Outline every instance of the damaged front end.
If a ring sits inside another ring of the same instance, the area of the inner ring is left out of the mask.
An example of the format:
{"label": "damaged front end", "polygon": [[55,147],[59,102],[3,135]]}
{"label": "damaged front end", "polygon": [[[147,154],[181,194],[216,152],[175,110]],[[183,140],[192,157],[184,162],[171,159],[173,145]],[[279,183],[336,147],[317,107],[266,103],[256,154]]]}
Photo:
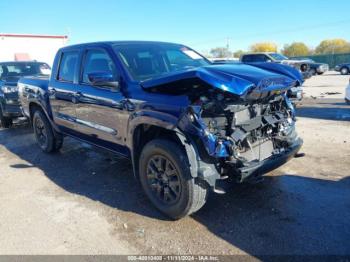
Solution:
{"label": "damaged front end", "polygon": [[[279,75],[268,75],[264,77],[260,77],[257,81],[239,76],[238,80],[245,85],[239,88],[239,92],[233,91],[237,82],[237,76],[230,75],[232,79],[228,79],[227,70],[224,75],[227,81],[211,81],[206,74],[204,78],[202,72],[193,77],[151,87],[154,92],[173,93],[181,87],[181,94],[187,94],[190,104],[182,113],[178,122],[178,128],[195,142],[201,160],[207,164],[211,164],[215,167],[219,180],[228,178],[240,182],[245,181],[266,173],[284,164],[297,153],[302,145],[302,141],[297,135],[295,128],[295,113],[294,108],[287,96],[288,90],[295,85],[295,80]],[[229,82],[234,83],[230,87]]]}
{"label": "damaged front end", "polygon": [[285,94],[276,95],[276,96],[268,101],[258,103],[235,103],[220,96],[221,99],[209,99],[202,97],[202,105],[191,105],[182,116],[178,124],[179,128],[191,136],[199,144],[199,148],[203,147],[206,151],[201,153],[208,156],[201,157],[207,159],[215,165],[221,177],[230,177],[239,182],[242,182],[250,178],[261,175],[274,169],[283,164],[296,154],[302,144],[302,140],[298,138],[295,129],[294,109]]}

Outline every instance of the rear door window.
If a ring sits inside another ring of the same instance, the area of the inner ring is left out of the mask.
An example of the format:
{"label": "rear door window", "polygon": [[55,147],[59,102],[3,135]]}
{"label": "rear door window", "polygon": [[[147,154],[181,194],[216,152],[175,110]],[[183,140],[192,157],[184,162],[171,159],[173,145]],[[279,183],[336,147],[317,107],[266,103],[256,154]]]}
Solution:
{"label": "rear door window", "polygon": [[78,62],[78,57],[79,55],[77,51],[70,51],[62,53],[61,60],[59,68],[59,70],[57,78],[59,81],[69,82],[73,82]]}

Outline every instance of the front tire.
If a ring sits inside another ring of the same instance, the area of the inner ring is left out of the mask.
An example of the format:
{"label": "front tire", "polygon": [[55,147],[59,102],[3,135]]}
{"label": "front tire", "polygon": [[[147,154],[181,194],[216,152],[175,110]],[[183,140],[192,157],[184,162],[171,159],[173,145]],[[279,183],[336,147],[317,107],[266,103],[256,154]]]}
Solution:
{"label": "front tire", "polygon": [[10,128],[13,124],[13,120],[10,118],[3,116],[3,113],[1,107],[0,110],[0,126],[4,127],[5,128]]}
{"label": "front tire", "polygon": [[343,69],[342,67],[340,71],[341,75],[345,75],[349,74],[349,69],[345,67],[343,67]]}
{"label": "front tire", "polygon": [[146,194],[155,207],[163,213],[173,219],[179,219],[197,211],[205,204],[208,193],[207,187],[196,182],[191,175],[189,167],[189,162],[185,152],[179,145],[169,140],[161,139],[155,139],[146,144],[142,151],[139,162],[139,171],[141,184]]}
{"label": "front tire", "polygon": [[61,136],[55,135],[55,133],[49,121],[46,116],[41,110],[37,110],[34,114],[33,119],[33,126],[34,132],[37,142],[39,146],[43,151],[47,153],[51,153],[57,151],[61,148],[63,143],[63,139]]}

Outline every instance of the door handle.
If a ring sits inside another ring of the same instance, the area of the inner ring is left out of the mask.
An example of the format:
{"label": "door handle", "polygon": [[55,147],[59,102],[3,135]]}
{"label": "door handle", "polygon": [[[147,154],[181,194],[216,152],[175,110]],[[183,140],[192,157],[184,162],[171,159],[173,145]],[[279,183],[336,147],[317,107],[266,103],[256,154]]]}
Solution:
{"label": "door handle", "polygon": [[81,92],[76,92],[75,94],[74,92],[74,97],[79,98],[83,95],[82,94]]}
{"label": "door handle", "polygon": [[80,98],[82,97],[82,93],[81,92],[77,92],[73,94],[72,98],[72,102],[75,104],[76,104],[80,102]]}

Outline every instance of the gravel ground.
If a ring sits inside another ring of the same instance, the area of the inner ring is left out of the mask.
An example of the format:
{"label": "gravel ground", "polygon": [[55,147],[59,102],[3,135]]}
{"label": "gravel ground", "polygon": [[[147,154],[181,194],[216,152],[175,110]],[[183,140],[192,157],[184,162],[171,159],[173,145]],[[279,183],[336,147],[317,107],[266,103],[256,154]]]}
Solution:
{"label": "gravel ground", "polygon": [[350,107],[345,105],[342,94],[321,96],[325,92],[343,92],[349,78],[331,73],[309,79],[305,84],[305,99],[298,109],[298,129],[305,142],[302,150],[306,157],[294,159],[282,167],[267,175],[262,183],[254,185],[237,185],[225,195],[211,195],[205,207],[195,214],[179,221],[170,221],[153,208],[133,178],[130,162],[91,146],[67,138],[61,152],[50,156],[42,153],[36,145],[30,128],[21,124],[9,130],[0,129],[0,254],[217,254],[247,254],[254,257],[276,254],[321,254],[350,255],[350,131]]}
{"label": "gravel ground", "polygon": [[[317,98],[323,98],[344,99],[345,93],[345,87],[349,81],[350,76],[344,75],[340,75],[339,72],[333,71],[329,71],[322,75],[319,75],[306,80],[304,84],[304,92],[306,97]],[[328,96],[328,94],[326,94],[330,92],[334,93]]]}

